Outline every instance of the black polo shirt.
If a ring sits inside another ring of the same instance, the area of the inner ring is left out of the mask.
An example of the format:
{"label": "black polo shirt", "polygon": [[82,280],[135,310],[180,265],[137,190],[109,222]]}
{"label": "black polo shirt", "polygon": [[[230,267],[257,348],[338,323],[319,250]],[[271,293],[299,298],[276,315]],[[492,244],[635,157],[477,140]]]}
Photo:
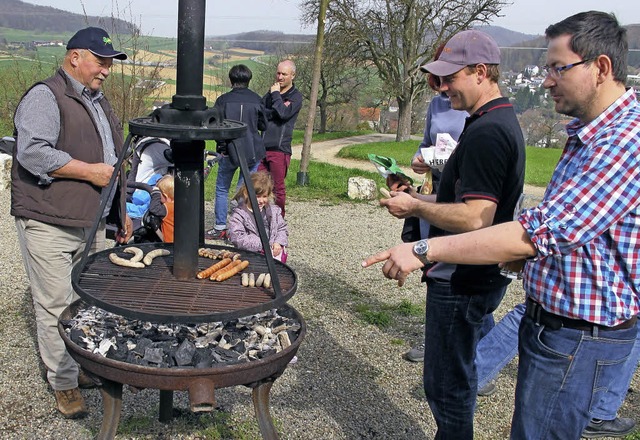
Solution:
{"label": "black polo shirt", "polygon": [[[523,190],[525,169],[525,141],[514,110],[507,98],[498,98],[487,103],[475,113],[467,118],[457,146],[443,170],[437,196],[437,203],[461,203],[469,199],[483,199],[495,202],[497,207],[493,225],[513,220],[514,210]],[[509,284],[510,280],[500,275],[499,265],[457,265],[439,263],[427,268],[426,277],[450,283],[454,294],[475,294]],[[429,236],[434,237],[453,234],[431,225]]]}

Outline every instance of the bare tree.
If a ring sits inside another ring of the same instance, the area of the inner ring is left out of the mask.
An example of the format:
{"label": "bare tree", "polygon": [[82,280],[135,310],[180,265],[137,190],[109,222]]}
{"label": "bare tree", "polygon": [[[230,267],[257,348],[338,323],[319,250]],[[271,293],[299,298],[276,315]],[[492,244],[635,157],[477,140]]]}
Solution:
{"label": "bare tree", "polygon": [[[350,46],[353,54],[369,61],[375,65],[385,91],[396,97],[399,111],[399,123],[396,140],[401,141],[410,137],[413,100],[425,92],[428,86],[425,76],[418,67],[431,58],[437,46],[459,31],[480,24],[488,23],[497,16],[502,8],[510,3],[506,0],[331,0],[327,15],[327,26],[330,31],[341,35],[343,44]],[[306,0],[303,4],[303,17],[306,22],[312,22],[317,16],[318,0]]]}
{"label": "bare tree", "polygon": [[12,135],[14,129],[13,118],[16,109],[21,98],[31,85],[40,80],[52,75],[59,66],[58,64],[43,63],[38,58],[32,62],[21,58],[15,58],[10,62],[10,66],[0,69],[0,99],[0,136]]}
{"label": "bare tree", "polygon": [[315,109],[318,97],[318,90],[320,81],[325,34],[325,22],[326,12],[329,0],[320,0],[320,5],[319,9],[316,41],[313,62],[311,88],[309,97],[310,103],[304,135],[300,170],[297,175],[297,181],[298,185],[308,185],[308,177],[307,172],[310,159],[310,149],[315,117]]}
{"label": "bare tree", "polygon": [[565,123],[561,120],[561,116],[552,109],[541,107],[527,110],[519,117],[519,121],[525,135],[525,141],[527,145],[545,148],[558,148],[563,146],[566,141],[567,136],[564,127]]}
{"label": "bare tree", "polygon": [[158,95],[162,83],[160,73],[162,69],[162,62],[151,59],[151,53],[144,37],[140,31],[140,26],[135,25],[132,16],[123,29],[117,25],[123,21],[116,19],[121,14],[116,3],[115,9],[112,13],[110,26],[113,30],[112,37],[116,46],[127,53],[128,59],[120,63],[114,63],[111,70],[110,79],[104,83],[104,91],[121,121],[125,124],[131,119],[145,115],[151,110],[151,100]]}
{"label": "bare tree", "polygon": [[[326,34],[325,49],[322,60],[317,101],[317,108],[319,119],[317,131],[324,134],[329,128],[330,110],[346,104],[353,104],[357,106],[363,90],[370,82],[371,77],[375,69],[349,54],[344,52],[344,46],[336,44],[331,34]],[[314,46],[302,46],[294,56],[298,68],[296,85],[304,96],[310,96],[312,52]]]}

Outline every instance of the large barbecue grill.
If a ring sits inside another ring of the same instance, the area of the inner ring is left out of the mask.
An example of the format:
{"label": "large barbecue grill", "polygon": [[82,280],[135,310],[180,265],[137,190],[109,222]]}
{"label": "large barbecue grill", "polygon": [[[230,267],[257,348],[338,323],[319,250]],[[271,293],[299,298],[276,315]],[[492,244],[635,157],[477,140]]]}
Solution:
{"label": "large barbecue grill", "polygon": [[[295,272],[286,265],[272,258],[263,219],[256,209],[254,216],[265,253],[255,253],[230,248],[250,263],[250,272],[271,274],[272,288],[243,287],[235,278],[220,283],[196,278],[196,273],[212,264],[212,260],[198,256],[198,249],[204,247],[221,249],[227,247],[204,245],[204,193],[203,160],[206,140],[226,141],[229,156],[239,165],[248,191],[249,200],[254,207],[258,205],[245,157],[232,141],[245,134],[246,126],[238,121],[223,120],[214,108],[208,108],[202,92],[203,74],[205,0],[180,0],[178,7],[178,42],[176,91],[171,104],[156,110],[148,117],[129,121],[129,137],[115,167],[119,169],[125,159],[133,135],[169,138],[175,164],[175,225],[174,244],[136,245],[146,252],[157,249],[167,249],[171,254],[155,258],[152,265],[142,269],[117,266],[110,262],[108,257],[111,252],[118,252],[117,248],[88,255],[100,220],[98,215],[82,258],[73,270],[72,281],[75,290],[82,299],[69,306],[60,317],[59,330],[71,355],[87,371],[100,380],[104,411],[99,439],[113,439],[119,422],[123,383],[140,388],[156,388],[160,390],[160,421],[170,421],[174,390],[188,390],[192,411],[210,411],[215,407],[214,388],[245,384],[253,389],[253,402],[263,439],[274,439],[278,437],[270,417],[268,406],[269,391],[274,380],[281,375],[296,352],[306,330],[301,315],[285,303],[295,293],[297,282]],[[66,335],[62,322],[71,319],[78,310],[87,305],[93,305],[131,319],[161,323],[174,322],[189,323],[223,321],[277,308],[297,319],[301,328],[297,337],[288,347],[278,353],[255,361],[230,363],[210,368],[172,369],[140,366],[105,358],[79,347]],[[111,178],[110,187],[115,186],[116,173]],[[103,200],[99,212],[103,212],[107,201]]]}
{"label": "large barbecue grill", "polygon": [[[281,296],[275,297],[272,289],[243,287],[238,280],[234,279],[221,283],[195,277],[185,280],[177,280],[172,271],[175,266],[174,254],[154,259],[153,264],[143,270],[136,268],[117,266],[109,261],[108,256],[114,249],[109,249],[89,256],[74,286],[88,302],[115,313],[132,318],[155,322],[181,322],[185,323],[221,321],[257,313],[264,310],[276,308],[293,295],[297,286],[295,273],[288,266],[277,261],[275,273],[280,282]],[[210,246],[207,248],[223,250],[228,249],[240,254],[242,259],[250,262],[251,273],[265,273],[269,271],[264,254],[239,250],[224,246]],[[172,251],[174,246],[166,244],[135,245],[146,253],[155,249],[168,249]],[[208,258],[198,256],[197,262],[198,268],[205,268],[215,262]]]}

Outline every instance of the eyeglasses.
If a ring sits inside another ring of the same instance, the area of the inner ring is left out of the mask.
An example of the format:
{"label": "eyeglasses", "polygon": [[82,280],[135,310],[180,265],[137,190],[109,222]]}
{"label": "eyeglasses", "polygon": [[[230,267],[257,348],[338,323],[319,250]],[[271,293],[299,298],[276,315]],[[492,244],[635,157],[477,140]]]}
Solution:
{"label": "eyeglasses", "polygon": [[586,59],[579,62],[557,67],[543,66],[542,68],[542,72],[545,77],[549,76],[554,79],[558,79],[562,76],[562,72],[564,72],[576,66],[584,64],[588,62],[592,61],[592,59]]}

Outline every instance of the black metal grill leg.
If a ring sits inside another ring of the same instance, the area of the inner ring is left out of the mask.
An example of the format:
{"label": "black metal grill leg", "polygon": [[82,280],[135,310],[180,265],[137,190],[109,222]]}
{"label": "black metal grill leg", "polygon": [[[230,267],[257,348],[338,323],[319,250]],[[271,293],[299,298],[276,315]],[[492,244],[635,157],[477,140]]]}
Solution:
{"label": "black metal grill leg", "polygon": [[252,397],[257,420],[262,436],[263,440],[276,440],[279,438],[271,417],[269,410],[269,393],[273,383],[272,381],[265,381],[253,388]]}
{"label": "black metal grill leg", "polygon": [[100,389],[103,401],[103,419],[100,431],[97,437],[98,440],[113,440],[115,437],[119,423],[121,413],[122,401],[122,389],[123,385],[106,379],[101,379],[102,383]]}

